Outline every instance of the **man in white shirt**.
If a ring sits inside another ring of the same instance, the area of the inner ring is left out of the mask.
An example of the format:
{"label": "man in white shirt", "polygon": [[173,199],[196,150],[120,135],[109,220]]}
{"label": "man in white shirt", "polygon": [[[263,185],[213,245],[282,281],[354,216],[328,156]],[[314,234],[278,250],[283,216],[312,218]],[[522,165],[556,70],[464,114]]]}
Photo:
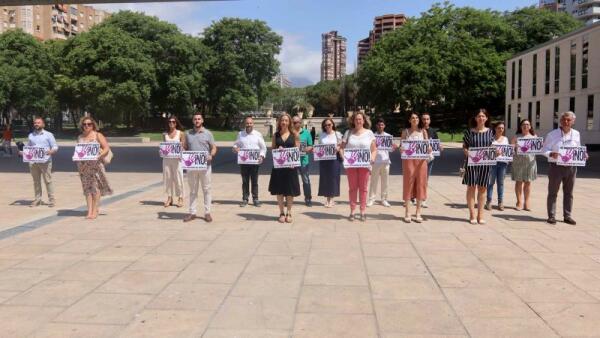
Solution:
{"label": "man in white shirt", "polygon": [[[374,164],[372,165],[371,176],[369,191],[369,198],[367,206],[373,206],[376,199],[377,189],[379,181],[381,180],[381,204],[386,207],[391,207],[387,200],[388,194],[388,183],[390,163],[391,163],[388,150],[379,150],[378,148]],[[385,132],[385,121],[382,119],[378,119],[376,123],[376,131],[375,136],[392,136]],[[393,144],[393,149],[397,148],[397,144]]]}
{"label": "man in white shirt", "polygon": [[258,196],[258,178],[259,168],[266,155],[266,145],[262,135],[260,132],[253,129],[254,123],[252,117],[249,116],[244,119],[245,130],[239,132],[233,150],[237,154],[240,149],[258,149],[260,152],[259,164],[240,164],[240,168],[242,179],[242,202],[239,207],[244,207],[248,205],[250,190],[249,186],[251,181],[251,189],[253,201],[253,204],[256,208],[261,206]]}
{"label": "man in white shirt", "polygon": [[557,165],[558,151],[561,146],[580,146],[581,144],[579,132],[571,127],[575,124],[576,116],[574,113],[569,111],[562,114],[560,118],[560,127],[552,131],[545,137],[543,150],[549,161],[549,170],[548,174],[549,180],[547,202],[548,223],[552,224],[556,224],[556,205],[557,195],[562,182],[563,188],[563,208],[564,222],[568,224],[575,225],[575,221],[571,216],[573,201],[573,192],[577,170],[577,167],[561,166]]}

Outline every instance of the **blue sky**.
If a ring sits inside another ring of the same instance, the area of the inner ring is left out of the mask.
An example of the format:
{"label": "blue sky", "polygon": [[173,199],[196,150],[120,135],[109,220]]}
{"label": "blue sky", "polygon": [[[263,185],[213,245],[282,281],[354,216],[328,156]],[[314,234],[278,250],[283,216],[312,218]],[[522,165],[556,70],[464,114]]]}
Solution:
{"label": "blue sky", "polygon": [[[354,70],[356,61],[356,43],[367,36],[375,16],[394,13],[403,13],[408,16],[417,16],[438,1],[344,0],[241,0],[234,1],[158,3],[103,5],[94,6],[114,11],[124,9],[144,12],[149,15],[153,15],[178,25],[184,32],[195,35],[200,33],[213,22],[225,17],[238,17],[264,20],[275,31],[284,37],[282,52],[278,57],[281,62],[283,72],[293,79],[303,78],[314,82],[318,81],[321,58],[321,34],[335,29],[348,40],[348,57],[347,68],[349,73]],[[481,0],[456,0],[451,2],[457,6],[469,6],[479,8],[490,8],[502,11],[538,4],[538,0],[503,0],[499,1]]]}

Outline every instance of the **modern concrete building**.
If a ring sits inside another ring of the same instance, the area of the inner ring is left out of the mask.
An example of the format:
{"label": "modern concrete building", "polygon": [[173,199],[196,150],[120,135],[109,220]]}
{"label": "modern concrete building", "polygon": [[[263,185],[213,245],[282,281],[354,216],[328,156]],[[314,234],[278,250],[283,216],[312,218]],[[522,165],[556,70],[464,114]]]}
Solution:
{"label": "modern concrete building", "polygon": [[385,34],[400,27],[406,23],[406,16],[403,14],[387,14],[385,15],[374,17],[373,28],[369,33],[369,37],[361,40],[358,43],[358,64],[360,65],[370,50]]}
{"label": "modern concrete building", "polygon": [[93,7],[84,5],[72,5],[58,4],[56,5],[35,5],[7,7],[9,6],[0,7],[0,33],[12,29],[17,29],[19,28],[40,40],[59,39],[64,39],[88,30],[93,26],[103,21],[109,16],[108,12],[94,9]]}
{"label": "modern concrete building", "polygon": [[274,77],[273,82],[276,83],[279,88],[288,88],[292,87],[292,83],[286,75],[282,73],[279,73]]}
{"label": "modern concrete building", "polygon": [[563,11],[568,13],[587,24],[591,24],[600,21],[600,0],[540,0],[539,7],[555,11]]}
{"label": "modern concrete building", "polygon": [[321,75],[321,81],[328,80],[334,80],[343,77],[346,73],[347,39],[339,35],[337,31],[330,31],[332,32],[322,34],[322,52]]}
{"label": "modern concrete building", "polygon": [[506,105],[505,118],[506,128],[509,135],[515,135],[520,120],[526,118],[530,120],[534,129],[540,134],[545,134],[558,127],[560,113],[572,110],[577,116],[575,128],[581,132],[582,141],[588,144],[600,144],[600,23],[596,23],[542,44],[513,56],[506,64]]}

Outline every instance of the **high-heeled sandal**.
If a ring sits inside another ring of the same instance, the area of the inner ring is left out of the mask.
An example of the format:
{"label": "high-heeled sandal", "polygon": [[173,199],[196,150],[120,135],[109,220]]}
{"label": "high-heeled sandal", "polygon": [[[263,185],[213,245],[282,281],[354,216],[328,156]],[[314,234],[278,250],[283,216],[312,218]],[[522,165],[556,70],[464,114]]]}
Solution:
{"label": "high-heeled sandal", "polygon": [[421,223],[423,222],[423,218],[419,215],[417,215],[414,220],[415,220],[416,223]]}
{"label": "high-heeled sandal", "polygon": [[289,213],[285,216],[285,222],[288,223],[293,223],[293,220],[292,215],[293,214]]}
{"label": "high-heeled sandal", "polygon": [[172,206],[173,201],[171,196],[170,195],[164,203],[164,207],[166,208],[170,206],[171,204]]}
{"label": "high-heeled sandal", "polygon": [[403,219],[405,223],[411,223],[412,221],[410,216],[405,216]]}
{"label": "high-heeled sandal", "polygon": [[278,222],[281,223],[285,223],[286,219],[286,215],[284,213],[280,213],[280,215],[278,219]]}
{"label": "high-heeled sandal", "polygon": [[183,199],[184,198],[180,197],[179,196],[178,201],[176,205],[176,207],[180,208],[183,207],[184,201],[183,203]]}

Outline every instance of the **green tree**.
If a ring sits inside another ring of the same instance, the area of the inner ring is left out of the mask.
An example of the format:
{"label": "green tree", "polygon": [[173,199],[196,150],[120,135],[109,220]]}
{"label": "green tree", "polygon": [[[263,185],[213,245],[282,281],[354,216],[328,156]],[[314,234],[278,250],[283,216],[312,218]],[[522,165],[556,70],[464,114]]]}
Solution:
{"label": "green tree", "polygon": [[207,76],[208,84],[208,93],[204,106],[212,113],[224,113],[229,116],[243,110],[255,108],[263,104],[268,92],[267,87],[279,70],[279,64],[275,57],[280,52],[282,38],[268,27],[264,21],[233,18],[225,18],[209,26],[205,31],[203,41],[206,46],[210,48],[217,57],[213,59]]}
{"label": "green tree", "polygon": [[124,123],[130,126],[149,112],[149,101],[152,91],[157,85],[154,65],[142,40],[135,38],[115,27],[105,26],[99,26],[68,40],[63,50],[65,68],[64,75],[58,83],[60,92],[69,93],[71,104],[81,111],[85,110],[91,113],[96,117],[106,122],[117,123]]}
{"label": "green tree", "polygon": [[7,118],[10,112],[15,111],[21,116],[28,119],[33,115],[44,115],[56,109],[56,104],[52,91],[52,83],[50,73],[52,72],[50,58],[43,45],[30,35],[20,30],[15,30],[0,34],[0,109]]}
{"label": "green tree", "polygon": [[325,116],[330,113],[337,115],[341,114],[343,109],[342,102],[343,102],[342,93],[342,85],[340,80],[332,80],[330,81],[322,81],[312,86],[308,86],[306,89],[307,100],[315,109],[315,113],[320,116]]}

